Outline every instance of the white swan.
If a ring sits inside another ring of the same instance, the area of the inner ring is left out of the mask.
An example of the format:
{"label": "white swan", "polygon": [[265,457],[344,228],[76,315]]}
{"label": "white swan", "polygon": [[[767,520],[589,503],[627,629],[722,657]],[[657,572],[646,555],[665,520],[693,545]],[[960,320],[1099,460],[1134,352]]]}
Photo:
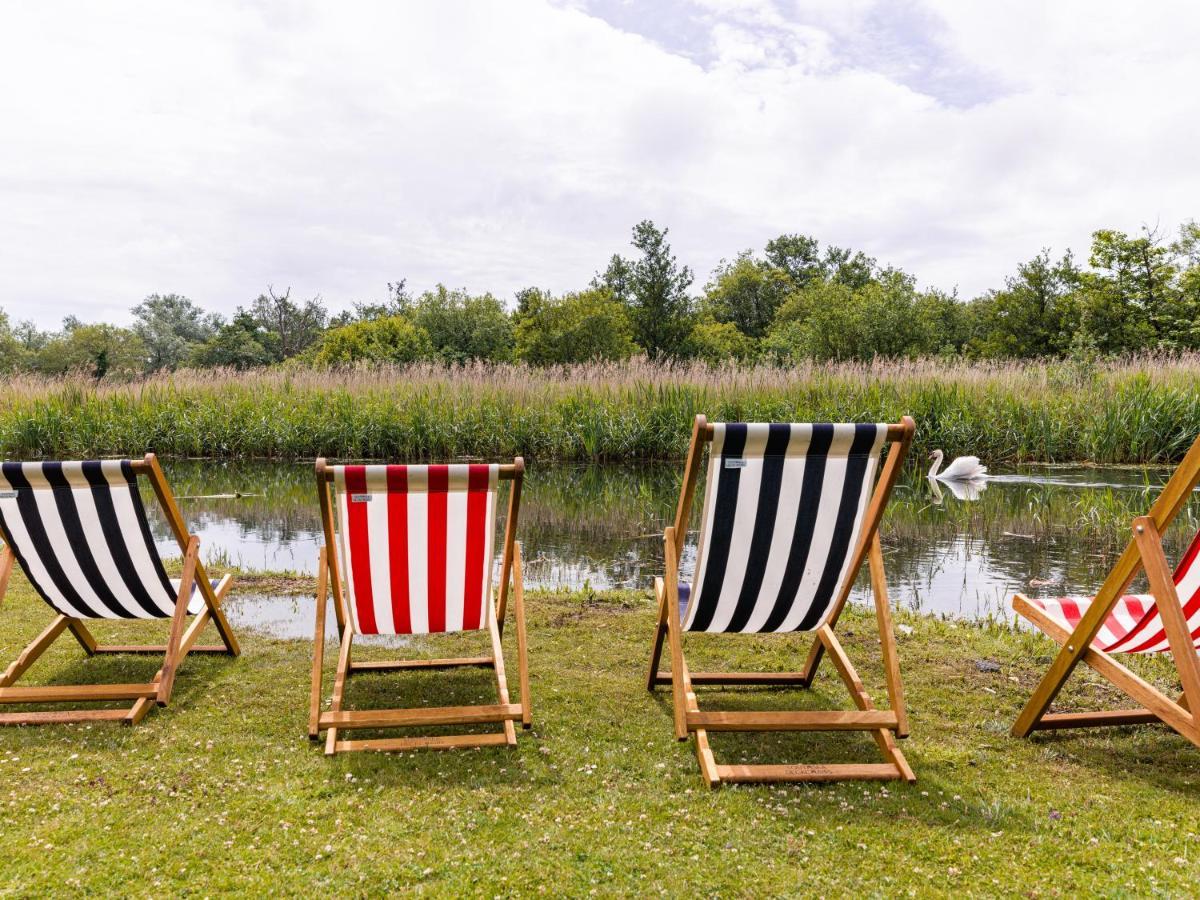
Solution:
{"label": "white swan", "polygon": [[947,466],[945,470],[939,473],[939,469],[943,460],[943,450],[935,449],[930,456],[934,461],[928,473],[928,477],[948,482],[953,481],[968,481],[985,478],[987,474],[987,467],[980,464],[979,458],[974,456],[957,457]]}

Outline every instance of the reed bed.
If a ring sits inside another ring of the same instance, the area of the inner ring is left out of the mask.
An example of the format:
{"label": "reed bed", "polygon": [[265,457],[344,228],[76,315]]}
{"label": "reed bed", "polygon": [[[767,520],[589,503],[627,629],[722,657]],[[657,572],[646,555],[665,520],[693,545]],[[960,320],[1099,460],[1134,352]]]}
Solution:
{"label": "reed bed", "polygon": [[949,454],[973,452],[992,464],[1026,462],[1164,463],[1178,461],[1200,429],[1200,355],[1140,357],[1088,365],[1064,363],[971,363],[931,359],[831,365],[712,367],[700,364],[656,365],[643,361],[541,369],[517,365],[375,367],[332,370],[284,368],[239,373],[225,370],[184,371],[125,382],[95,382],[84,376],[9,378],[0,392],[0,454],[8,458],[63,457],[134,454],[150,450],[174,456],[296,459],[325,454],[342,458],[409,459],[524,456],[560,460],[676,459],[685,453],[691,418],[701,411],[714,420],[804,421],[893,420],[906,413],[918,419],[918,450],[940,446]]}

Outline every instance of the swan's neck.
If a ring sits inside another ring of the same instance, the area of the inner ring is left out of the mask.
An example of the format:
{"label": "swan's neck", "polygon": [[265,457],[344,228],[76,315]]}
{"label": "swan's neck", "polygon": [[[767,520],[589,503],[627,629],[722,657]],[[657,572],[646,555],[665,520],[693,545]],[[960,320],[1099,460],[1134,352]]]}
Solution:
{"label": "swan's neck", "polygon": [[933,463],[928,473],[929,477],[935,477],[941,466],[943,459],[943,454],[941,450],[935,450],[932,455],[933,457]]}

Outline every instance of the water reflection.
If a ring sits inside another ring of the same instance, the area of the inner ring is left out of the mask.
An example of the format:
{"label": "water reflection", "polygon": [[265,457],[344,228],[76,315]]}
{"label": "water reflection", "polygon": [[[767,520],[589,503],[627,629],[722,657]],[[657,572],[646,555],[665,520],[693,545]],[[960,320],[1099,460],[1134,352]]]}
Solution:
{"label": "water reflection", "polygon": [[[982,489],[959,493],[948,484],[930,485],[922,473],[915,473],[898,485],[885,521],[883,536],[891,593],[896,602],[923,611],[969,618],[1007,615],[1006,602],[1016,589],[1037,594],[1091,591],[1098,585],[1127,538],[1132,517],[1145,512],[1170,469],[1040,467],[993,475]],[[679,490],[680,464],[598,465],[538,464],[528,467],[520,533],[526,549],[526,582],[529,587],[645,588],[661,570],[662,528],[673,514]],[[315,573],[321,537],[311,464],[171,460],[165,466],[184,510],[185,517],[202,539],[205,554],[248,569]],[[1197,527],[1196,509],[1189,508],[1166,536],[1168,555],[1175,559]],[[166,525],[155,515],[152,526],[162,549],[175,553]],[[681,568],[686,577],[694,566],[694,546],[688,545]],[[296,612],[282,607],[267,617],[283,621]],[[857,601],[869,601],[864,582],[854,593]]]}

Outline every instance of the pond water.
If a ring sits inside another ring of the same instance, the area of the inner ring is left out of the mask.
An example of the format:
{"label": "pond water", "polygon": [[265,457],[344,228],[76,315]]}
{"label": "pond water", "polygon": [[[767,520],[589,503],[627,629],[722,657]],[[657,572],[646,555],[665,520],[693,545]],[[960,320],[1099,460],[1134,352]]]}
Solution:
{"label": "pond water", "polygon": [[[1092,594],[1128,538],[1131,518],[1146,511],[1171,469],[1030,467],[996,474],[981,491],[961,492],[934,485],[915,471],[897,487],[882,530],[890,594],[895,604],[923,612],[968,619],[1010,616],[1007,601],[1018,590],[1037,595]],[[646,588],[662,570],[662,530],[677,502],[682,466],[677,463],[579,465],[534,462],[527,471],[518,533],[526,552],[526,588]],[[163,464],[191,529],[201,537],[204,558],[255,570],[315,573],[321,538],[312,464],[167,460]],[[236,597],[230,604],[231,616],[278,635],[307,636],[312,612],[297,614],[297,599]],[[1166,536],[1169,558],[1177,558],[1198,526],[1194,503]],[[165,553],[178,554],[155,505],[148,500],[155,535]],[[685,576],[692,574],[695,534],[693,530],[682,567]],[[853,592],[855,602],[871,602],[865,577]]]}

